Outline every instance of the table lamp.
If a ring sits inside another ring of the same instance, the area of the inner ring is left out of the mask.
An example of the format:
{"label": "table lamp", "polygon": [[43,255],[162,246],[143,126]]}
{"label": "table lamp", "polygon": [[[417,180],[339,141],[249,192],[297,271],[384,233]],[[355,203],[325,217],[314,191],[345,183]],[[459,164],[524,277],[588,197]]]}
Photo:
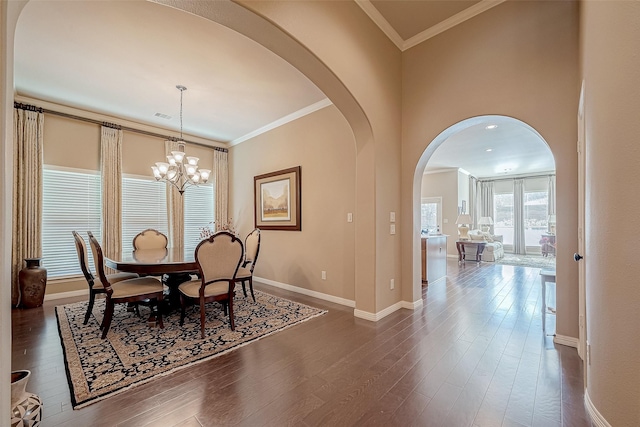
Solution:
{"label": "table lamp", "polygon": [[472,222],[471,216],[468,214],[460,214],[456,221],[457,226],[458,224],[459,238],[461,240],[469,240],[469,226]]}
{"label": "table lamp", "polygon": [[549,234],[555,235],[556,225],[556,215],[554,214],[548,216],[549,232]]}
{"label": "table lamp", "polygon": [[478,221],[478,225],[481,226],[481,230],[484,232],[489,232],[490,228],[490,227],[493,223],[493,221],[491,217],[481,217]]}

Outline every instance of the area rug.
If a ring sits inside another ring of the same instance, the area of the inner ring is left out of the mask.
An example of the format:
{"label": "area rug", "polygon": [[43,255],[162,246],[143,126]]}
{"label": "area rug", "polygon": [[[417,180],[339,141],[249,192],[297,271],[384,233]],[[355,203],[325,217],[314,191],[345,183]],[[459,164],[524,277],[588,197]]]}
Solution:
{"label": "area rug", "polygon": [[125,304],[116,305],[111,328],[106,339],[102,340],[99,327],[104,309],[104,299],[97,300],[89,323],[82,325],[88,302],[57,306],[56,312],[69,383],[73,408],[78,409],[158,377],[216,357],[267,336],[325,313],[325,311],[255,290],[256,301],[241,296],[234,299],[235,331],[231,330],[219,304],[208,305],[204,340],[200,338],[199,306],[188,307],[184,326],[179,325],[180,311],[163,316],[164,329],[149,327],[145,317],[149,315],[148,307],[140,307],[141,318],[133,312],[128,311]]}
{"label": "area rug", "polygon": [[532,255],[527,255],[505,254],[503,258],[495,262],[497,264],[530,267],[536,268],[549,269],[555,269],[555,257],[547,257]]}

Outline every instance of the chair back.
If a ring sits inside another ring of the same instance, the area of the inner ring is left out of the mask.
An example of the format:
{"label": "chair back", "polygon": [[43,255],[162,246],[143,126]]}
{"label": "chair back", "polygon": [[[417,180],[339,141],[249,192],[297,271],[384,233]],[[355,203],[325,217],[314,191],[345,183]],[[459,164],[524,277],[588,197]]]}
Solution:
{"label": "chair back", "polygon": [[108,295],[111,295],[113,291],[111,288],[111,285],[106,276],[104,266],[104,259],[102,250],[100,244],[89,230],[88,234],[92,251],[94,262],[96,272],[98,277],[102,283]]}
{"label": "chair back", "polygon": [[92,286],[94,283],[94,277],[87,265],[87,249],[86,244],[83,238],[74,230],[72,233],[74,237],[76,249],[81,269],[88,283]]}
{"label": "chair back", "polygon": [[233,280],[242,261],[244,253],[244,249],[242,241],[236,236],[231,233],[224,231],[220,231],[199,243],[195,250],[195,257],[202,279],[202,284],[205,285],[218,281],[231,281]]}
{"label": "chair back", "polygon": [[166,248],[168,244],[168,240],[167,236],[160,232],[154,229],[146,229],[135,236],[133,240],[133,246],[134,250],[143,249],[162,249]]}
{"label": "chair back", "polygon": [[252,273],[257,260],[259,254],[260,244],[260,229],[256,227],[252,232],[248,234],[245,240],[245,257],[243,265],[244,267],[248,267]]}

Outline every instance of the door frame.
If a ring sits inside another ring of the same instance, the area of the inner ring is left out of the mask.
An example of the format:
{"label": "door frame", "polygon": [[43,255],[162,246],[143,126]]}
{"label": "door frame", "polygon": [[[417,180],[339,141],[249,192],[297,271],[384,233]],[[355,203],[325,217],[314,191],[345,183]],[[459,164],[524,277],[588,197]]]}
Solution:
{"label": "door frame", "polygon": [[[586,248],[585,241],[585,207],[586,159],[585,116],[584,112],[585,82],[583,79],[581,87],[577,120],[578,128],[578,139],[577,143],[578,161],[578,253],[584,257]],[[587,383],[587,367],[588,361],[587,334],[586,301],[586,280],[585,276],[586,270],[585,265],[586,257],[580,262],[578,262],[579,306],[579,332],[578,353],[583,361],[584,367],[583,371],[584,375],[584,386],[586,389]]]}

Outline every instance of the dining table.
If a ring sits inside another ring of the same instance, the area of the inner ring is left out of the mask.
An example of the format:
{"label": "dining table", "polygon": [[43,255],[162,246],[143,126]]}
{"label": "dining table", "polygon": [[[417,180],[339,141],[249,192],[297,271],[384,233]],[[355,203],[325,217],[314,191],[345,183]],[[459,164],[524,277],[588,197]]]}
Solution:
{"label": "dining table", "polygon": [[191,280],[191,274],[198,274],[198,267],[195,258],[195,251],[177,247],[172,248],[152,249],[142,249],[118,252],[109,257],[105,257],[105,266],[119,271],[137,273],[141,275],[156,276],[161,276],[163,283],[169,288],[167,310],[173,310],[180,307],[180,300],[178,286],[182,283]]}

